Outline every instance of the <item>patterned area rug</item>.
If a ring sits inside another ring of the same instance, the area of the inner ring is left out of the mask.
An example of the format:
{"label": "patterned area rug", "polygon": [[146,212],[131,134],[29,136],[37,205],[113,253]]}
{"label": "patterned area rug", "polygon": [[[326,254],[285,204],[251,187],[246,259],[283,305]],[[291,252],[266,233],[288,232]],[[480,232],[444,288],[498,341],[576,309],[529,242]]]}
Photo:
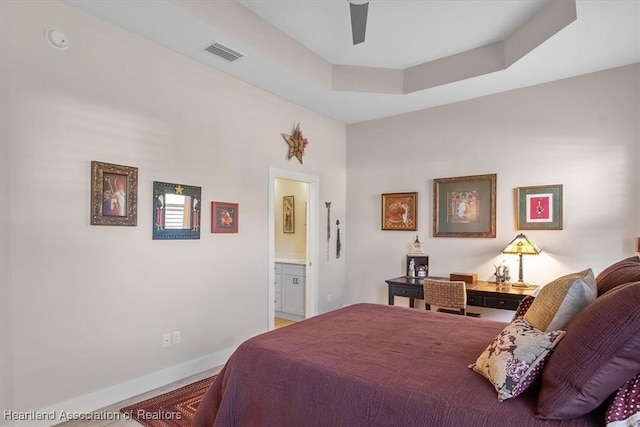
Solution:
{"label": "patterned area rug", "polygon": [[214,376],[188,385],[175,390],[141,402],[120,409],[120,411],[128,417],[147,427],[190,427],[195,412],[205,393],[213,381]]}

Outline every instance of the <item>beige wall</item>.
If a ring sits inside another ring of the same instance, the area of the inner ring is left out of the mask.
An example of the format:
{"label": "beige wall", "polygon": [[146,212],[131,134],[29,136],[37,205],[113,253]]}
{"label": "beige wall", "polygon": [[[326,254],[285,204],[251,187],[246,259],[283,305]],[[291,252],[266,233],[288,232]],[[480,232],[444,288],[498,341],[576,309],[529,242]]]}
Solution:
{"label": "beige wall", "polygon": [[[638,162],[640,147],[638,122],[640,117],[639,96],[640,64],[536,86],[400,116],[348,126],[347,187],[350,248],[347,301],[385,302],[387,289],[384,279],[402,275],[407,244],[418,234],[430,259],[431,275],[447,276],[452,272],[475,272],[482,281],[489,279],[494,270],[493,266],[504,259],[517,276],[517,257],[500,255],[499,251],[515,236],[513,189],[522,186],[564,184],[564,229],[560,231],[526,231],[526,235],[544,250],[541,256],[524,258],[524,279],[534,283],[544,284],[560,275],[591,267],[596,274],[612,262],[634,254],[633,236],[640,235]],[[495,239],[433,237],[433,178],[497,173],[497,235]],[[418,191],[418,232],[380,231],[380,193]]]}
{"label": "beige wall", "polygon": [[[214,354],[223,354],[243,340],[267,329],[268,219],[269,167],[319,176],[321,200],[337,200],[344,210],[345,198],[346,126],[293,104],[60,3],[50,2],[1,2],[1,88],[2,105],[1,216],[2,342],[2,409],[25,410],[44,408]],[[139,167],[138,227],[89,226],[90,162],[94,160]],[[153,180],[201,186],[203,199],[201,240],[190,241],[153,241],[151,235]],[[212,199],[240,203],[239,234],[210,234],[210,203]],[[326,304],[326,294],[340,295],[332,287],[344,287],[344,264],[319,262],[320,311],[338,307],[342,301]],[[302,165],[295,159],[287,161],[288,146],[282,137],[298,122],[309,142]],[[70,49],[58,52],[47,45],[42,34],[49,25],[61,28],[70,38]],[[183,343],[163,349],[162,334],[180,329]]]}

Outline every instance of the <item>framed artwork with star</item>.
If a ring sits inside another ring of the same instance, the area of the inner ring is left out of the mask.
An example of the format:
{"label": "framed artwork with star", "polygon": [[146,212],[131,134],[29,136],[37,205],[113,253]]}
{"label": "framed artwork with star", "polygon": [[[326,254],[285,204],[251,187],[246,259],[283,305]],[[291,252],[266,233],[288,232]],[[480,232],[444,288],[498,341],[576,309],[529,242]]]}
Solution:
{"label": "framed artwork with star", "polygon": [[153,218],[152,222],[153,240],[167,240],[200,239],[201,209],[201,187],[188,185],[153,181],[153,200],[152,204]]}
{"label": "framed artwork with star", "polygon": [[563,193],[563,187],[560,183],[553,185],[546,185],[523,187],[519,187],[515,189],[516,230],[563,230],[563,213],[562,209]]}

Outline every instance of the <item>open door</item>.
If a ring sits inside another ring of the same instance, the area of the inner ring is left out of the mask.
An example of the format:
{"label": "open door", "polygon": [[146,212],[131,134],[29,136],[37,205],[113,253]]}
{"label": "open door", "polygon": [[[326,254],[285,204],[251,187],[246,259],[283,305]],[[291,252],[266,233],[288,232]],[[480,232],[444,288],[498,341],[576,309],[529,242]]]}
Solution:
{"label": "open door", "polygon": [[[318,274],[317,267],[318,255],[317,251],[318,243],[318,193],[319,177],[275,168],[269,168],[269,201],[268,205],[269,213],[269,248],[268,271],[268,330],[274,329],[275,303],[275,264],[276,260],[275,237],[276,206],[281,204],[282,200],[276,200],[276,179],[283,179],[296,181],[308,184],[307,190],[306,229],[306,255],[305,260],[306,264],[305,279],[305,303],[304,317],[308,318],[317,314],[318,286]],[[297,216],[304,213],[296,213]]]}

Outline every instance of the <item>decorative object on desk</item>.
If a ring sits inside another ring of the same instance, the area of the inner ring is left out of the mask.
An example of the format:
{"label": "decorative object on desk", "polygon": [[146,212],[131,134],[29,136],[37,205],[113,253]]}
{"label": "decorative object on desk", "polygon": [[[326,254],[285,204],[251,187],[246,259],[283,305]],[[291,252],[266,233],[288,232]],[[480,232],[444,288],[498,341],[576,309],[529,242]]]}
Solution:
{"label": "decorative object on desk", "polygon": [[303,137],[302,133],[300,130],[300,125],[299,123],[294,127],[291,135],[281,134],[289,146],[287,160],[289,160],[293,157],[297,158],[302,165],[303,162],[302,157],[304,153],[304,150],[308,144],[307,139]]}
{"label": "decorative object on desk", "polygon": [[426,277],[427,275],[427,266],[423,265],[421,265],[418,269],[417,273],[418,277]]}
{"label": "decorative object on desk", "polygon": [[153,240],[200,239],[201,197],[201,187],[153,181]]}
{"label": "decorative object on desk", "polygon": [[238,233],[239,219],[239,215],[238,204],[225,202],[211,201],[211,233]]}
{"label": "decorative object on desk", "polygon": [[425,250],[421,247],[421,243],[417,234],[415,240],[411,245],[411,248],[408,254],[410,255],[413,254],[419,255],[421,254],[425,254]]}
{"label": "decorative object on desk", "polygon": [[477,281],[477,274],[475,273],[451,273],[450,276],[449,280],[454,281],[463,281],[470,284],[478,282]]}
{"label": "decorative object on desk", "polygon": [[541,249],[531,242],[524,234],[521,233],[500,251],[504,254],[515,254],[519,255],[519,275],[518,282],[511,284],[515,287],[525,287],[529,286],[523,281],[523,261],[522,259],[523,255],[538,255],[541,251]]}
{"label": "decorative object on desk", "polygon": [[496,238],[496,188],[497,174],[492,174],[472,176],[434,179],[433,229],[434,237],[469,237]]}
{"label": "decorative object on desk", "polygon": [[336,225],[337,229],[336,236],[336,259],[339,259],[341,254],[341,248],[340,235],[340,231],[339,227],[340,221],[338,220],[336,220]]}
{"label": "decorative object on desk", "polygon": [[329,201],[325,201],[325,205],[327,210],[327,261],[329,261],[330,257],[330,239],[331,233],[330,229],[331,227],[330,216],[330,212],[331,202]]}
{"label": "decorative object on desk", "polygon": [[515,188],[516,216],[516,229],[521,230],[563,230],[562,195],[563,188],[562,184],[553,185],[522,187]]}
{"label": "decorative object on desk", "polygon": [[90,225],[137,226],[137,180],[138,168],[95,161],[91,161],[91,180],[92,184],[91,199],[91,212]]}
{"label": "decorative object on desk", "polygon": [[509,268],[504,262],[498,266],[494,265],[495,271],[494,275],[496,280],[497,285],[498,284],[504,284],[510,282],[511,278]]}
{"label": "decorative object on desk", "polygon": [[295,233],[295,213],[294,196],[293,195],[289,196],[283,196],[283,233]]}
{"label": "decorative object on desk", "polygon": [[[425,255],[417,255],[407,254],[406,257],[406,276],[413,277],[418,277],[421,270],[425,272],[425,276],[429,268],[429,257]],[[411,273],[410,267],[413,266],[413,276]]]}
{"label": "decorative object on desk", "polygon": [[409,231],[417,229],[417,192],[412,192],[408,193],[390,193],[382,194],[382,230],[400,230]]}

